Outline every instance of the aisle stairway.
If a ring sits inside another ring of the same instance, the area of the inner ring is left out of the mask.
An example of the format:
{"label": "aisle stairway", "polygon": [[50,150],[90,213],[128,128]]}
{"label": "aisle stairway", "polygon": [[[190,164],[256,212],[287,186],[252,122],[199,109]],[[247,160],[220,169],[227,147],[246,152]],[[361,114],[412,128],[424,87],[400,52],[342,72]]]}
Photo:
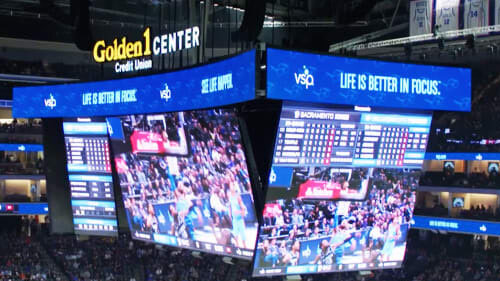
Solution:
{"label": "aisle stairway", "polygon": [[70,279],[68,275],[67,274],[58,263],[56,263],[54,259],[49,255],[45,245],[37,241],[32,244],[36,245],[42,258],[42,260],[57,272],[61,279],[59,280],[64,281],[70,281]]}

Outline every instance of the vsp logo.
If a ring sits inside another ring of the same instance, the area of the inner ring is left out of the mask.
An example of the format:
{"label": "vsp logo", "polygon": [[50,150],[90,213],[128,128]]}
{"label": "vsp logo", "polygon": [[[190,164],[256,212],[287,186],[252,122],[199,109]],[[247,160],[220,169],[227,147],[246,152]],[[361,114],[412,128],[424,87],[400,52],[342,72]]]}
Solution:
{"label": "vsp logo", "polygon": [[276,182],[277,176],[274,170],[275,169],[271,169],[271,172],[269,178],[269,183],[272,184],[275,182]]}
{"label": "vsp logo", "polygon": [[44,99],[44,103],[45,107],[49,107],[50,109],[54,109],[52,108],[56,107],[56,99],[52,96],[54,95],[50,94],[50,98],[48,99]]}
{"label": "vsp logo", "polygon": [[165,224],[166,222],[166,220],[162,212],[160,210],[159,214],[160,213],[158,217],[158,222],[161,224]]}
{"label": "vsp logo", "polygon": [[168,101],[171,97],[171,91],[168,86],[169,85],[165,83],[165,89],[160,91],[161,97],[161,99],[165,99],[163,100]]}
{"label": "vsp logo", "polygon": [[18,150],[21,151],[25,151],[26,149],[24,145],[20,145],[19,147],[18,145]]}
{"label": "vsp logo", "polygon": [[108,132],[112,137],[114,133],[113,130],[112,125],[108,122],[107,121],[107,126]]}
{"label": "vsp logo", "polygon": [[308,245],[306,249],[302,251],[302,256],[305,256],[303,257],[308,258],[311,254],[312,252]]}
{"label": "vsp logo", "polygon": [[303,73],[294,73],[295,79],[297,85],[305,85],[305,86],[307,90],[310,86],[314,86],[314,78],[313,76],[307,68],[306,66],[303,66]]}

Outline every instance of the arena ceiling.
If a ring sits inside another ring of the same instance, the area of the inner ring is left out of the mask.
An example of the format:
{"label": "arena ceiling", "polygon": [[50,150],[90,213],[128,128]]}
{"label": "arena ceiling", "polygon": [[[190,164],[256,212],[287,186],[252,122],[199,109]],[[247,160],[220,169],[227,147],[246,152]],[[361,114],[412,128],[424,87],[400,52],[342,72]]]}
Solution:
{"label": "arena ceiling", "polygon": [[[247,6],[246,0],[80,0],[1,0],[0,5],[0,59],[4,61],[13,60],[36,61],[43,65],[62,63],[90,69],[93,73],[97,65],[91,60],[89,50],[84,50],[75,42],[82,39],[76,27],[80,8],[79,3],[89,2],[89,27],[93,38],[111,38],[141,31],[147,26],[162,30],[168,30],[179,26],[191,24],[202,24],[201,15],[207,5],[207,24],[210,34],[213,30],[214,36],[208,36],[206,44],[208,49],[225,50],[220,54],[227,54],[240,50],[231,37],[231,33],[238,30]],[[392,39],[408,36],[408,22],[409,0],[266,0],[264,27],[257,40],[276,46],[280,46],[303,50],[327,52],[331,44],[341,42],[378,31],[388,31],[374,40]],[[464,47],[466,42],[460,42],[448,43],[442,48],[436,42],[414,49],[410,57],[404,48],[393,49],[389,48],[346,54],[360,56],[381,57],[385,59],[472,66],[496,63],[500,47],[490,42],[481,47],[483,51],[478,53]],[[94,77],[76,77],[65,72],[55,71],[46,75],[58,77],[90,80]],[[22,83],[0,78],[0,84],[8,87]]]}
{"label": "arena ceiling", "polygon": [[[276,26],[276,32],[289,32],[288,27],[298,32],[297,37],[305,37],[303,29],[307,30],[316,35],[318,31],[327,36],[317,37],[325,40],[317,40],[312,47],[309,40],[308,48],[327,51],[327,44],[335,43],[366,32],[380,29],[407,20],[408,0],[393,1],[389,0],[342,0],[338,1],[324,0],[271,0],[266,2],[266,11],[267,19],[281,23]],[[74,4],[81,1],[63,0],[3,0],[0,4],[0,37],[22,38],[60,42],[72,42],[71,29],[71,21],[75,20],[78,7]],[[153,26],[174,16],[172,10],[184,11],[203,8],[205,1],[189,0],[174,1],[170,0],[90,0],[90,17],[93,31],[99,32],[114,31],[118,28],[140,28],[145,24]],[[243,13],[246,5],[245,0],[210,0],[206,3],[216,5],[214,21],[219,24],[235,23],[227,15],[226,7],[235,8],[234,12]],[[297,44],[301,41],[296,38]],[[182,16],[180,11],[178,17]],[[211,14],[209,20],[213,18]]]}

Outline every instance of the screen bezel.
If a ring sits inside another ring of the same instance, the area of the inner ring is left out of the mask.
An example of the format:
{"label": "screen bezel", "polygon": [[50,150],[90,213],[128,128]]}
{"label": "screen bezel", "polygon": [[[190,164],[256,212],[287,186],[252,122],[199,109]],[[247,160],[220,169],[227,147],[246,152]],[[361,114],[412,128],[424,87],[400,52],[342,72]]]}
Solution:
{"label": "screen bezel", "polygon": [[[255,248],[257,244],[258,230],[260,226],[261,214],[257,212],[257,203],[261,204],[263,196],[259,191],[258,178],[258,172],[256,172],[256,164],[253,158],[253,153],[250,141],[248,135],[247,129],[241,116],[240,104],[230,105],[231,106],[216,107],[178,111],[173,112],[181,112],[204,111],[221,109],[222,110],[229,110],[233,111],[237,120],[240,132],[241,142],[245,155],[247,167],[253,199],[253,204],[257,226],[257,228],[254,249],[244,249],[247,251],[253,251],[253,256],[247,256],[231,254],[224,252],[211,251],[201,248],[197,248],[179,245],[175,246],[159,243],[152,240],[143,239],[132,236],[132,239],[176,249],[183,249],[202,252],[215,255],[224,256],[249,261],[253,260],[255,252]],[[110,139],[110,150],[112,153],[113,163],[112,168],[114,173],[118,176],[118,173],[116,169],[115,156],[112,146],[113,146],[108,132],[108,139]],[[123,196],[120,182],[118,181],[114,183],[115,192],[119,192],[121,201],[120,205],[123,206]],[[166,112],[137,114],[129,114],[132,115],[155,115],[167,113],[174,113],[171,111]],[[132,234],[132,230],[127,217],[127,212],[124,207],[124,215],[125,215],[128,227],[128,231]],[[121,115],[119,116],[106,116],[111,117],[119,118],[130,115]],[[177,155],[171,155],[177,157],[184,157]],[[211,244],[215,246],[220,244]]]}
{"label": "screen bezel", "polygon": [[[463,197],[453,197],[452,200],[452,208],[461,209],[465,207],[465,198]],[[455,201],[457,200],[461,200],[461,201],[463,205],[464,206],[455,206]]]}
{"label": "screen bezel", "polygon": [[[71,208],[71,212],[73,227],[73,231],[75,235],[82,236],[90,236],[113,237],[118,237],[120,225],[119,224],[117,209],[116,197],[113,198],[113,202],[115,203],[115,218],[117,225],[117,230],[110,232],[93,231],[83,232],[79,231],[75,228],[73,210],[71,188],[69,177],[68,163],[66,146],[64,145],[64,168],[66,176],[68,191],[69,189],[69,203]],[[64,123],[68,122],[87,123],[78,121],[78,119],[83,119],[88,118],[91,120],[88,122],[100,122],[93,119],[104,120],[101,122],[106,123],[106,117],[74,117],[60,118],[61,122],[61,127],[60,129],[62,134],[63,142],[65,144],[66,135],[64,132]],[[113,167],[111,162],[114,162],[112,157],[113,157],[109,135],[109,131],[107,128],[105,137],[106,137],[108,141],[109,147],[110,165],[112,169],[110,175],[112,178],[113,194],[115,197],[115,179],[113,176]],[[50,207],[49,210],[50,213]]]}
{"label": "screen bezel", "polygon": [[447,164],[448,166],[450,162],[452,166],[452,171],[455,172],[455,161],[446,160],[448,161],[444,161],[443,164],[443,170],[446,170],[447,168]]}
{"label": "screen bezel", "polygon": [[[307,107],[315,109],[351,111],[365,112],[361,110],[355,110],[356,105],[345,105],[323,104],[302,102],[282,100],[281,103],[280,113],[276,122],[276,129],[274,135],[273,149],[271,151],[271,159],[265,179],[261,179],[264,184],[266,189],[263,195],[263,204],[262,210],[267,202],[272,202],[284,198],[268,198],[269,192],[269,178],[273,162],[276,145],[276,140],[279,129],[279,125],[281,118],[281,114],[284,107]],[[258,248],[257,246],[261,235],[260,230],[261,225],[259,225],[259,230],[257,233],[256,246],[254,252],[254,256],[252,260],[252,277],[261,278],[302,274],[322,274],[348,272],[358,271],[358,269],[350,269],[339,271],[322,271],[298,273],[293,273],[287,274],[286,272],[282,273],[256,274],[255,267],[255,261]],[[427,110],[422,110],[402,109],[387,107],[370,107],[364,106],[361,108],[369,108],[371,112],[381,113],[382,114],[387,113],[396,114],[394,113],[425,115],[430,117],[431,119],[430,129],[432,125],[433,111]],[[402,267],[407,250],[407,245],[406,243],[402,261],[396,261],[396,265],[391,265],[385,266],[383,262],[379,262],[384,266],[373,268],[368,268],[364,270],[397,269]],[[309,201],[325,201],[325,199],[306,199]],[[358,201],[362,202],[366,200],[366,198],[363,200],[347,200],[350,201]],[[408,243],[408,230],[405,242]],[[258,215],[263,219],[263,212]],[[411,224],[408,229],[409,231],[411,228]],[[421,167],[419,171],[423,171]],[[335,200],[339,202],[343,200]],[[426,147],[429,142],[427,141]],[[428,137],[429,140],[430,135]]]}

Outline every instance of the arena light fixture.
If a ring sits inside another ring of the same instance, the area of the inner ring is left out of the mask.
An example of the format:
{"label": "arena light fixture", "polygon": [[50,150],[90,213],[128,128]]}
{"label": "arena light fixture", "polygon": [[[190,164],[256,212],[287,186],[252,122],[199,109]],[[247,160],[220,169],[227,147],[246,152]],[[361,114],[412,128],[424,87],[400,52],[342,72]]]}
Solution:
{"label": "arena light fixture", "polygon": [[494,25],[490,26],[465,29],[461,30],[455,30],[443,32],[438,32],[435,34],[430,33],[428,34],[412,36],[400,38],[379,41],[359,44],[355,45],[347,46],[346,49],[351,50],[361,50],[386,47],[395,46],[414,43],[420,43],[428,41],[446,39],[451,40],[456,39],[461,37],[472,36],[475,38],[478,35],[482,35],[487,34],[493,32],[500,32],[500,25]]}
{"label": "arena light fixture", "polygon": [[72,82],[79,81],[79,79],[69,78],[56,77],[36,76],[27,75],[7,74],[1,74],[0,72],[0,81],[19,83],[38,84],[55,83],[68,82]]}

